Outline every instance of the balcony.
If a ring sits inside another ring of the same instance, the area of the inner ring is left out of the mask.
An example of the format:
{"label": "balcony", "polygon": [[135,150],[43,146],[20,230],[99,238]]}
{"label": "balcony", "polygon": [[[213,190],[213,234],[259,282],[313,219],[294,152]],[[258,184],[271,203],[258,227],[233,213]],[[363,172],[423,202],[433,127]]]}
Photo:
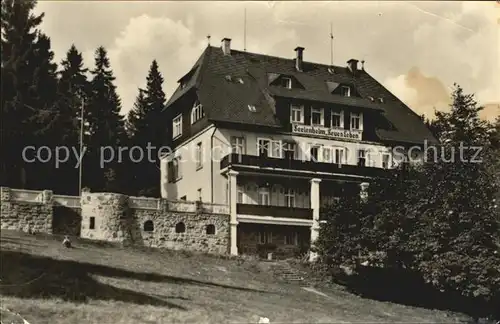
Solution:
{"label": "balcony", "polygon": [[246,204],[237,204],[237,215],[269,216],[279,218],[286,218],[301,219],[312,220],[313,213],[312,209],[304,208],[295,208],[279,206],[264,205]]}
{"label": "balcony", "polygon": [[221,170],[230,166],[240,168],[268,170],[272,170],[279,169],[290,172],[333,174],[338,174],[346,176],[365,177],[369,178],[374,177],[387,177],[395,170],[389,170],[375,167],[371,167],[352,165],[341,165],[330,163],[297,160],[281,158],[274,158],[262,156],[256,156],[233,153],[224,157],[220,163]]}

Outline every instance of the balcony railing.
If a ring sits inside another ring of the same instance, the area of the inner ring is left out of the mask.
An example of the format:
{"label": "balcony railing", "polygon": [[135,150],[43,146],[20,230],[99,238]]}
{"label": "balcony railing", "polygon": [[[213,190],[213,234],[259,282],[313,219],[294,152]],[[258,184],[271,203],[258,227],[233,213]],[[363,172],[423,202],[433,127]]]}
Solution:
{"label": "balcony railing", "polygon": [[283,218],[308,219],[312,219],[312,209],[304,208],[294,208],[288,207],[267,205],[245,204],[237,204],[237,213],[244,215],[269,216]]}
{"label": "balcony railing", "polygon": [[245,154],[232,153],[224,157],[220,162],[221,170],[231,165],[236,165],[257,167],[264,168],[277,168],[292,171],[303,171],[329,173],[352,175],[367,177],[386,177],[390,175],[393,170],[389,170],[375,167],[360,166],[354,165],[339,164],[299,160],[282,158],[273,158],[264,156],[244,155]]}

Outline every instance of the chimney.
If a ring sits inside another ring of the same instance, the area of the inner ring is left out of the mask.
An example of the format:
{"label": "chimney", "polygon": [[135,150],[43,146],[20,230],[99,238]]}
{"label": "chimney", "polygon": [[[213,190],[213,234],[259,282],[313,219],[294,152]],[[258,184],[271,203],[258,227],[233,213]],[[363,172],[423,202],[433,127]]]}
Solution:
{"label": "chimney", "polygon": [[297,71],[302,71],[303,69],[303,54],[304,48],[299,46],[295,48],[296,54],[295,66]]}
{"label": "chimney", "polygon": [[231,46],[230,48],[231,39],[227,38],[223,38],[221,42],[221,47],[224,54],[225,55],[230,55],[231,53]]}
{"label": "chimney", "polygon": [[347,66],[351,73],[354,74],[355,74],[358,69],[357,68],[358,60],[354,59],[351,59],[347,61]]}

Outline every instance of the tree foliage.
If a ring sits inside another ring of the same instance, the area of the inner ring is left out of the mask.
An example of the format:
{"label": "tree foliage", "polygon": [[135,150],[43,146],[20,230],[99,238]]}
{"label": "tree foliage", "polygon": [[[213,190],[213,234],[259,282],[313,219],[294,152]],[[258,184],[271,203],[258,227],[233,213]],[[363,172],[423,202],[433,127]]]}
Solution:
{"label": "tree foliage", "polygon": [[130,169],[135,170],[133,179],[134,187],[132,190],[133,194],[160,197],[160,175],[158,153],[159,148],[163,145],[166,135],[166,128],[162,114],[165,104],[166,98],[163,89],[163,84],[164,80],[160,72],[157,60],[152,61],[146,81],[146,90],[139,89],[139,93],[133,108],[128,114],[127,123],[127,129],[130,135],[132,145],[136,145],[144,148],[151,147],[150,156],[143,159],[137,163],[131,164]]}
{"label": "tree foliage", "polygon": [[[44,85],[40,83],[47,77],[43,72],[52,68],[48,62],[50,55],[47,51],[48,39],[38,29],[43,19],[43,14],[37,16],[32,13],[37,1],[24,1],[2,0],[1,5],[2,12],[1,19],[1,85],[2,89],[1,104],[2,117],[1,152],[1,182],[6,185],[18,187],[24,187],[29,186],[28,180],[35,183],[37,172],[33,170],[29,175],[27,170],[28,164],[23,160],[22,153],[23,148],[34,142],[35,138],[34,134],[37,130],[36,116],[39,105],[46,106],[40,99],[45,94],[37,93]],[[39,66],[40,62],[45,65]]]}
{"label": "tree foliage", "polygon": [[[366,261],[382,267],[416,272],[426,282],[443,291],[458,292],[464,296],[498,301],[500,289],[500,271],[498,207],[494,199],[500,187],[491,179],[498,175],[498,166],[493,166],[493,155],[499,156],[492,145],[492,134],[490,126],[478,117],[481,107],[477,105],[472,95],[465,94],[457,85],[452,95],[453,101],[450,112],[437,114],[436,123],[442,131],[439,138],[443,144],[438,147],[437,162],[434,154],[428,157],[427,162],[413,166],[406,171],[396,170],[393,179],[375,179],[370,183],[368,200],[363,202],[358,199],[348,199],[330,208],[326,215],[328,222],[322,227],[318,244],[322,261],[330,266],[348,264],[357,269]],[[483,153],[475,157],[478,148]]]}
{"label": "tree foliage", "polygon": [[[116,87],[114,84],[115,78],[111,69],[109,59],[105,47],[99,47],[95,52],[95,67],[91,71],[92,78],[90,82],[90,86],[89,97],[85,107],[86,117],[89,123],[88,134],[84,140],[87,150],[84,160],[86,172],[84,172],[85,185],[94,191],[106,191],[110,190],[110,184],[118,175],[120,167],[118,159],[116,155],[117,147],[125,143],[126,139],[123,116],[120,115],[121,105],[121,101],[116,92]],[[112,180],[107,174],[113,174]],[[109,146],[112,149],[104,149]]]}

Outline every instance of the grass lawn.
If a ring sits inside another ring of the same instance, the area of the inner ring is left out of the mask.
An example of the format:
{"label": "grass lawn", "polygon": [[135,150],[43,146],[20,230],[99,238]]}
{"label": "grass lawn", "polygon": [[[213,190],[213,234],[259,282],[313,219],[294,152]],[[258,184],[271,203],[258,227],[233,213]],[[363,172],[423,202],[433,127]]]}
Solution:
{"label": "grass lawn", "polygon": [[304,289],[300,285],[277,282],[260,262],[226,258],[176,251],[122,248],[111,244],[78,240],[72,249],[62,248],[60,238],[45,236],[33,236],[16,232],[1,230],[1,306],[20,314],[31,324],[52,323],[223,323],[257,323],[260,316],[268,317],[271,323],[324,323],[357,322],[455,323],[467,321],[467,316],[442,311],[430,310],[365,299],[335,288],[321,289],[322,294]]}

